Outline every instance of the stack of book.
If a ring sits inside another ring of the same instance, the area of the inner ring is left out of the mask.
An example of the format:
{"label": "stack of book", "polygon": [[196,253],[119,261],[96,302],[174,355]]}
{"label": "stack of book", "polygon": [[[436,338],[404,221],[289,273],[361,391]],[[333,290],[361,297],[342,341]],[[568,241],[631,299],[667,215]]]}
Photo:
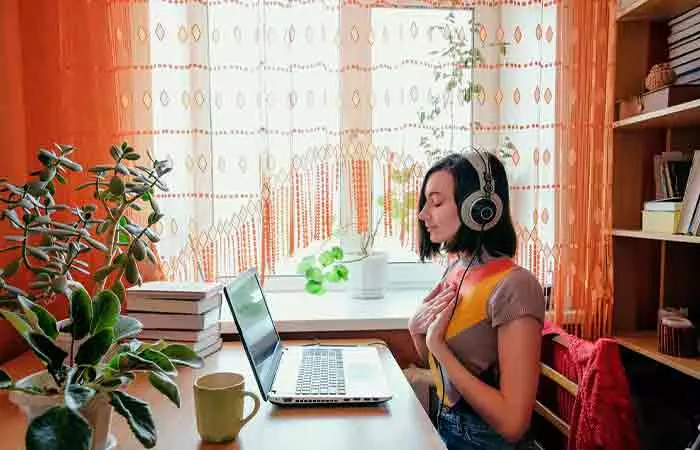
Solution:
{"label": "stack of book", "polygon": [[667,233],[675,233],[680,219],[680,211],[682,202],[680,198],[675,197],[673,198],[663,199],[645,202],[642,214],[642,230],[646,232]]}
{"label": "stack of book", "polygon": [[205,357],[219,350],[222,345],[219,323],[223,294],[223,286],[217,283],[156,281],[144,283],[140,286],[135,286],[127,290],[127,315],[140,321],[144,328],[138,339],[145,341],[153,341],[164,340],[170,343],[179,343],[187,345],[201,356]]}
{"label": "stack of book", "polygon": [[679,16],[672,19],[668,23],[670,31],[668,36],[669,54],[669,64],[677,76],[675,84],[679,85],[688,84],[700,84],[700,7],[697,7]]}

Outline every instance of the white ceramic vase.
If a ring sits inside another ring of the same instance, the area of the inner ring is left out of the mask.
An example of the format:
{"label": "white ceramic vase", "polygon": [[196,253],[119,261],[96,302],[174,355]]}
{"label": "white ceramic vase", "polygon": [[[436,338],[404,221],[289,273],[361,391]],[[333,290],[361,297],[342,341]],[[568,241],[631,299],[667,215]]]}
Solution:
{"label": "white ceramic vase", "polygon": [[[116,438],[110,433],[112,409],[107,394],[103,394],[95,396],[80,412],[92,428],[92,450],[109,450],[116,449]],[[10,391],[9,399],[24,413],[29,422],[52,407],[64,403],[63,395],[59,394],[50,396],[38,395],[33,395],[17,391]],[[41,371],[28,376],[16,382],[17,387],[26,388],[33,386],[55,386],[51,376],[47,371]]]}
{"label": "white ceramic vase", "polygon": [[371,253],[365,258],[359,261],[348,264],[349,274],[349,288],[351,297],[358,299],[378,299],[383,298],[386,292],[388,281],[388,253],[377,251]]}

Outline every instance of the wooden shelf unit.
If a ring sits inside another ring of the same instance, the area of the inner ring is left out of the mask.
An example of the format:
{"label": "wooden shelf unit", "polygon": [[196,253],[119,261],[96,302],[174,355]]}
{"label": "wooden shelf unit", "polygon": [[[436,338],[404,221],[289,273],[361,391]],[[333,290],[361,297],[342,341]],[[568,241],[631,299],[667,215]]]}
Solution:
{"label": "wooden shelf unit", "polygon": [[618,3],[625,5],[618,9],[617,16],[617,21],[661,20],[668,19],[684,12],[698,5],[696,0],[622,0]]}
{"label": "wooden shelf unit", "polygon": [[646,331],[619,335],[615,337],[617,342],[624,347],[644,355],[656,361],[697,379],[700,380],[700,358],[684,358],[674,357],[660,353],[657,346],[657,337],[655,331]]}
{"label": "wooden shelf unit", "polygon": [[700,123],[700,99],[688,102],[662,109],[638,115],[614,122],[613,127],[616,129],[632,129],[655,128],[678,128],[694,126]]}
{"label": "wooden shelf unit", "polygon": [[679,234],[663,233],[647,232],[639,230],[615,229],[612,231],[613,236],[634,238],[655,240],[671,242],[680,242],[692,244],[700,244],[700,236],[685,235]]}
{"label": "wooden shelf unit", "polygon": [[[658,309],[667,306],[689,306],[700,309],[699,285],[700,262],[700,241],[700,236],[643,232],[641,228],[643,203],[654,198],[654,155],[675,150],[690,151],[700,149],[700,99],[613,122],[613,269],[614,296],[613,327],[617,341],[624,347],[694,378],[700,381],[700,358],[673,358],[658,351],[656,330],[657,320]],[[617,16],[615,100],[627,99],[645,92],[644,79],[653,65],[668,60],[667,36],[669,31],[667,20],[699,5],[700,0],[623,0]]]}

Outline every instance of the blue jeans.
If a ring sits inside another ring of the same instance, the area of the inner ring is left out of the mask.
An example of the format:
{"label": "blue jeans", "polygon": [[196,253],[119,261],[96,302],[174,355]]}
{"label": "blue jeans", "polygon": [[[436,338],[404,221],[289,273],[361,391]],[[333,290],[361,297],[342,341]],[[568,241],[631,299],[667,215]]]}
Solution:
{"label": "blue jeans", "polygon": [[536,448],[531,441],[527,439],[515,444],[508,442],[480,417],[474,412],[444,407],[440,416],[438,431],[444,442],[449,450],[522,450]]}

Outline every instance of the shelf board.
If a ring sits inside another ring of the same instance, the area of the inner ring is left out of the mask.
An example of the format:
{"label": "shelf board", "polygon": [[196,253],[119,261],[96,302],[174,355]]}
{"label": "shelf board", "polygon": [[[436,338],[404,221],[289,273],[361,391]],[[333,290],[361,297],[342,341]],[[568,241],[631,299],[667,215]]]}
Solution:
{"label": "shelf board", "polygon": [[658,351],[657,336],[655,331],[626,333],[614,337],[618,344],[635,352],[639,353],[660,363],[670,367],[687,375],[700,380],[700,358],[684,358],[669,356]]}
{"label": "shelf board", "polygon": [[669,19],[695,7],[698,6],[697,0],[632,0],[627,6],[618,8],[616,15],[617,21],[653,20],[653,21]]}
{"label": "shelf board", "polygon": [[684,235],[680,234],[664,233],[647,232],[639,230],[613,229],[612,233],[613,236],[656,240],[700,244],[700,236]]}
{"label": "shelf board", "polygon": [[650,112],[634,116],[614,122],[612,126],[616,129],[637,129],[686,127],[700,125],[700,98],[692,101]]}

